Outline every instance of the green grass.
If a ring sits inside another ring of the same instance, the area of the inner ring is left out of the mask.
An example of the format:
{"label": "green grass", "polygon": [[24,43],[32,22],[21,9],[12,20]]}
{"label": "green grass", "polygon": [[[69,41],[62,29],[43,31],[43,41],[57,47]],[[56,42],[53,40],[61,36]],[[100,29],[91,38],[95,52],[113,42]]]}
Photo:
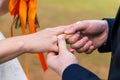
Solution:
{"label": "green grass", "polygon": [[[102,19],[104,17],[114,17],[118,8],[119,4],[117,0],[90,0],[92,1],[86,0],[42,0],[38,1],[39,3],[38,9],[39,17],[41,24],[42,27],[51,27],[60,25],[69,24],[73,23],[80,20],[91,19]],[[46,23],[47,21],[47,25]]]}
{"label": "green grass", "polygon": [[[115,17],[115,15],[117,12],[118,7],[120,2],[120,0],[38,0],[38,5],[37,12],[41,27],[41,28],[37,30],[39,30],[45,28],[50,27],[54,27],[56,26],[70,24],[80,20],[93,19],[101,19],[105,17]],[[104,79],[107,79],[108,71],[109,70],[110,54],[100,54],[96,51],[94,51],[93,54],[89,55],[83,54],[76,54],[77,57],[79,61],[80,65],[81,65],[92,71],[98,75],[100,77]],[[9,37],[10,35],[9,31],[11,22],[12,22],[12,19],[9,14],[7,14],[5,15],[0,17],[0,26],[1,24],[0,31],[4,33],[6,37]],[[44,75],[40,72],[41,68],[39,70],[38,67],[40,66],[38,61],[34,58],[30,58],[30,68],[30,72],[32,79],[30,80],[35,80],[36,78],[40,80],[42,79],[44,79],[40,77],[43,77],[38,75],[40,74],[41,75]],[[24,58],[26,57],[22,56],[18,58],[20,59],[22,65],[24,66],[25,63]],[[16,30],[15,29],[15,34],[20,34],[20,29]],[[58,80],[57,78],[56,80]]]}

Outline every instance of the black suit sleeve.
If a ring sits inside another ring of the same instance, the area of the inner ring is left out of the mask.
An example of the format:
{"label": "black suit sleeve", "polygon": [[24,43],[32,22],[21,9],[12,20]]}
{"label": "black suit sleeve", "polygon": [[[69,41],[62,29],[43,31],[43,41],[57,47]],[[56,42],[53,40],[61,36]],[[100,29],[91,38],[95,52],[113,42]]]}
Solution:
{"label": "black suit sleeve", "polygon": [[64,70],[62,77],[62,80],[100,80],[96,75],[84,68],[77,64],[73,64],[69,66]]}
{"label": "black suit sleeve", "polygon": [[115,19],[110,18],[106,18],[103,20],[107,20],[109,28],[108,37],[107,42],[105,43],[99,48],[98,49],[99,52],[111,52],[111,37],[113,28],[115,21]]}

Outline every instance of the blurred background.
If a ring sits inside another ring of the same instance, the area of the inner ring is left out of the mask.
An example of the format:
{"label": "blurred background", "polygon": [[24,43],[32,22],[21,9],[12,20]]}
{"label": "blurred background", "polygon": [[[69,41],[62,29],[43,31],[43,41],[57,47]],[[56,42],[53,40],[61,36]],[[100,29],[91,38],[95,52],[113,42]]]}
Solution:
{"label": "blurred background", "polygon": [[[39,22],[41,27],[38,30],[38,31],[45,28],[50,27],[55,27],[57,26],[71,24],[78,21],[84,20],[95,19],[110,18],[114,18],[117,12],[120,2],[120,0],[38,0],[37,14],[38,16]],[[108,75],[109,71],[109,67],[111,55],[111,53],[99,53],[96,49],[92,54],[88,55],[84,54],[85,53],[80,54],[76,53],[75,55],[77,56],[80,65],[86,68],[94,73],[102,79],[107,80]],[[59,76],[53,71],[49,69],[45,72],[44,73],[42,69],[39,61],[34,55],[30,54],[29,55],[28,63],[29,65],[29,70],[30,80],[61,80],[61,77]],[[0,18],[0,23],[1,27],[0,28],[1,32],[3,32],[6,37],[10,37],[10,27],[12,20],[12,18],[9,13],[2,16]],[[23,56],[18,57],[23,68],[25,71],[25,55],[21,55]],[[15,35],[20,35],[21,33],[20,29],[14,30],[15,34],[14,32]],[[45,56],[46,58],[46,55]]]}

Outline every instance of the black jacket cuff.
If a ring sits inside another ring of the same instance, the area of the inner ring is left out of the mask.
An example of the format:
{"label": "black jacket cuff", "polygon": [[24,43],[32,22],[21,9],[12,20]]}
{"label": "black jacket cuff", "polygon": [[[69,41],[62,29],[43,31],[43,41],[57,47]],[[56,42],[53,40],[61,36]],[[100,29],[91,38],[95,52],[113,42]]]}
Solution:
{"label": "black jacket cuff", "polygon": [[62,80],[100,80],[98,77],[91,72],[77,64],[73,64],[69,66],[64,70],[62,77]]}
{"label": "black jacket cuff", "polygon": [[114,24],[115,20],[116,19],[108,18],[104,18],[104,20],[107,20],[109,29],[108,34],[108,38],[106,42],[107,43],[105,43],[99,48],[98,49],[99,52],[110,52],[111,50],[111,37]]}

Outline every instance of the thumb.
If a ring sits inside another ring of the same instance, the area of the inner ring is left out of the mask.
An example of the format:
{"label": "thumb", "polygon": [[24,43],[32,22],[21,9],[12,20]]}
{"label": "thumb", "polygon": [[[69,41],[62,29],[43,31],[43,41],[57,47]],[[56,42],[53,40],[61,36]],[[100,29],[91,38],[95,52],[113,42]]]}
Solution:
{"label": "thumb", "polygon": [[54,60],[56,57],[57,56],[56,53],[52,52],[48,52],[50,53],[47,53],[47,62],[48,64],[53,61],[54,61]]}
{"label": "thumb", "polygon": [[67,27],[65,31],[63,32],[67,34],[72,34],[78,31],[81,31],[85,29],[85,25],[81,22],[79,22],[81,21],[77,22],[68,26]]}
{"label": "thumb", "polygon": [[59,35],[58,38],[58,42],[59,52],[63,53],[68,50],[67,49],[65,38],[64,39],[65,35],[63,34],[61,35]]}
{"label": "thumb", "polygon": [[51,64],[55,59],[57,55],[53,52],[49,52],[48,54],[47,52],[47,61],[46,59],[48,66],[51,66]]}

